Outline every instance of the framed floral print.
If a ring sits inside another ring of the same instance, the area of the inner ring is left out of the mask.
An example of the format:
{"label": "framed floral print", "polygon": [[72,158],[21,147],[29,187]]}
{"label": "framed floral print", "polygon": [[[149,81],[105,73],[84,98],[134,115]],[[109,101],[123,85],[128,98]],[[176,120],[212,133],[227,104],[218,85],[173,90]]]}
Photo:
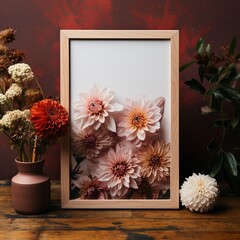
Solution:
{"label": "framed floral print", "polygon": [[68,111],[70,115],[70,126],[69,133],[62,139],[61,154],[61,196],[62,208],[153,208],[179,208],[179,77],[178,73],[179,65],[179,35],[178,30],[61,30],[61,103]]}

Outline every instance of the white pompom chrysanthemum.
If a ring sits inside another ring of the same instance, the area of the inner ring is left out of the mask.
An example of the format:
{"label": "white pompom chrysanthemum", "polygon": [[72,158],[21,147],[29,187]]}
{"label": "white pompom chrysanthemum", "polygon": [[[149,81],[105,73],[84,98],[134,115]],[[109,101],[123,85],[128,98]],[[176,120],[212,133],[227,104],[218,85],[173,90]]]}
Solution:
{"label": "white pompom chrysanthemum", "polygon": [[205,212],[209,211],[213,207],[219,192],[216,180],[208,175],[196,174],[194,173],[193,175],[186,179],[186,180],[182,185],[180,191],[180,196],[182,205],[189,209],[192,213],[193,211],[200,212]]}

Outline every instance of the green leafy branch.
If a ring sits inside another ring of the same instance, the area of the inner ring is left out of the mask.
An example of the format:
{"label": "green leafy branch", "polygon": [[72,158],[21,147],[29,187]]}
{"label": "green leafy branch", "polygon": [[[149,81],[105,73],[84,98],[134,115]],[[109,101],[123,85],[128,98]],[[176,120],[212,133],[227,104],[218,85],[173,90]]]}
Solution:
{"label": "green leafy branch", "polygon": [[[239,175],[239,160],[237,160],[238,141],[230,148],[225,145],[226,138],[226,134],[231,135],[233,139],[240,127],[240,93],[238,85],[238,81],[240,77],[240,53],[236,53],[237,40],[234,36],[229,46],[223,47],[220,54],[212,51],[210,44],[206,44],[202,38],[196,43],[196,53],[191,61],[180,67],[180,72],[196,64],[197,66],[198,79],[192,78],[184,83],[191,89],[198,92],[206,103],[206,105],[201,108],[201,112],[206,115],[213,114],[214,120],[210,125],[210,127],[218,129],[216,136],[213,136],[212,141],[208,144],[207,148],[211,155],[211,160],[207,172],[213,177],[217,175],[222,168],[224,172],[228,177],[227,178],[232,180]],[[240,191],[240,180],[239,185],[238,187]]]}

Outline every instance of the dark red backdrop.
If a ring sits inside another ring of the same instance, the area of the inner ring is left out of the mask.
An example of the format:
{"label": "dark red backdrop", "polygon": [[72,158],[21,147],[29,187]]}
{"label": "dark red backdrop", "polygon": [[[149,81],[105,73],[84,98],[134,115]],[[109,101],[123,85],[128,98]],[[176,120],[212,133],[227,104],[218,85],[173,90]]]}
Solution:
{"label": "dark red backdrop", "polygon": [[[239,22],[239,14],[240,4],[239,0],[206,0],[198,1],[186,0],[182,1],[172,0],[46,0],[0,0],[0,29],[11,27],[17,30],[18,37],[12,46],[22,50],[26,55],[26,63],[30,64],[38,78],[42,83],[45,92],[49,95],[59,95],[60,56],[59,51],[59,35],[60,29],[180,29],[180,65],[188,61],[194,51],[194,46],[197,40],[203,36],[217,48],[230,41],[233,35],[237,36],[240,41]],[[210,137],[207,126],[208,120],[200,115],[200,108],[203,104],[199,96],[185,87],[184,82],[195,74],[192,69],[180,74],[180,172],[182,178],[200,170],[208,161],[206,149],[206,145]],[[0,179],[9,178],[15,173],[14,160],[15,153],[10,150],[5,137],[0,137]],[[46,161],[45,172],[50,175],[53,180],[60,177],[60,158],[59,143],[48,152]]]}

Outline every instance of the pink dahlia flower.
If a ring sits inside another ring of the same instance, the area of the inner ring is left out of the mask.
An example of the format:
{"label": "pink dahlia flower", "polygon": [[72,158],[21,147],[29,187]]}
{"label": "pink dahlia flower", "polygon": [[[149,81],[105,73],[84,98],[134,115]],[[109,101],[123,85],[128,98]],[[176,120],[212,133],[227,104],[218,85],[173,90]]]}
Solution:
{"label": "pink dahlia flower", "polygon": [[130,188],[137,189],[138,187],[137,181],[140,176],[140,167],[137,158],[133,157],[132,154],[131,149],[129,149],[116,145],[116,152],[111,148],[108,152],[106,156],[99,160],[99,171],[100,173],[98,179],[101,181],[105,182],[109,190],[111,196],[113,197],[117,196],[118,197],[122,197],[127,194],[127,193]]}
{"label": "pink dahlia flower", "polygon": [[151,185],[154,181],[159,181],[166,180],[167,177],[170,176],[170,164],[171,160],[170,149],[170,143],[166,144],[166,143],[162,141],[163,142],[157,142],[153,144],[150,144],[141,150],[138,155],[138,158],[140,162],[141,168],[141,175],[142,177],[147,179]]}
{"label": "pink dahlia flower", "polygon": [[96,171],[98,167],[98,161],[93,161],[90,159],[86,159],[86,157],[83,161],[82,160],[78,166],[74,165],[74,159],[72,162],[72,172],[73,172],[76,174],[72,176],[74,177],[72,178],[76,179],[83,175],[85,175],[95,177],[97,175]]}
{"label": "pink dahlia flower", "polygon": [[121,104],[114,102],[114,98],[115,94],[109,88],[99,89],[95,83],[92,88],[86,93],[80,93],[80,99],[75,103],[74,108],[76,113],[75,118],[76,121],[79,125],[81,129],[84,129],[91,125],[95,130],[99,129],[103,123],[106,127],[106,128],[113,132],[116,132],[116,126],[115,121],[113,117],[113,113],[117,112],[122,111],[123,107]]}
{"label": "pink dahlia flower", "polygon": [[96,178],[91,179],[87,176],[82,176],[77,180],[75,180],[75,186],[77,186],[80,190],[81,197],[79,198],[86,199],[107,199],[107,191],[106,193],[107,188],[105,184],[106,183],[101,182]]}
{"label": "pink dahlia flower", "polygon": [[86,158],[91,159],[98,157],[99,155],[100,154],[110,146],[111,146],[114,140],[112,140],[114,139],[110,136],[109,131],[102,130],[100,127],[98,130],[94,130],[93,128],[89,127],[82,130],[75,127],[74,129],[73,127],[72,139],[72,143],[74,154],[86,157]]}
{"label": "pink dahlia flower", "polygon": [[143,98],[136,100],[129,100],[119,118],[118,128],[119,127],[117,134],[121,137],[125,136],[128,141],[137,140],[145,141],[147,131],[150,133],[154,133],[160,129],[160,120],[162,117],[161,110],[157,103],[153,101],[147,100]]}

